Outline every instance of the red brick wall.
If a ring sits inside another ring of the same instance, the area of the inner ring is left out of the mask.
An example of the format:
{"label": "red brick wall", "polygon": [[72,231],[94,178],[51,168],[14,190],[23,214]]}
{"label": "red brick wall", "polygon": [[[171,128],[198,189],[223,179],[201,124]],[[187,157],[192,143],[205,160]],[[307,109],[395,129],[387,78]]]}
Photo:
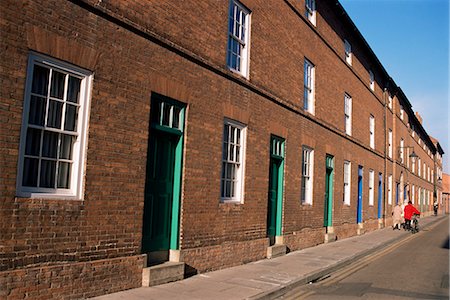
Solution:
{"label": "red brick wall", "polygon": [[142,282],[142,268],[143,260],[141,255],[129,257],[107,260],[97,260],[93,262],[79,263],[71,263],[48,266],[31,267],[17,270],[0,272],[0,298],[12,299],[78,299],[87,298],[141,286]]}
{"label": "red brick wall", "polygon": [[[369,231],[377,225],[378,173],[394,175],[393,186],[403,167],[389,160],[385,169],[384,97],[379,82],[374,93],[369,88],[367,68],[369,57],[354,43],[353,67],[349,67],[343,60],[343,39],[349,34],[326,4],[320,4],[316,29],[304,17],[304,8],[295,1],[270,3],[262,0],[246,0],[242,2],[252,11],[251,59],[249,80],[243,79],[227,70],[225,66],[228,6],[219,1],[199,3],[170,1],[85,1],[80,6],[68,1],[6,1],[1,2],[1,28],[7,46],[1,48],[0,89],[0,140],[4,146],[0,147],[0,270],[7,283],[7,293],[28,297],[83,297],[139,286],[143,202],[151,93],[156,92],[187,104],[180,223],[180,247],[182,259],[191,267],[201,272],[244,263],[265,257],[268,244],[266,233],[270,134],[276,134],[286,139],[283,216],[283,235],[291,251],[323,243],[325,231],[323,227],[325,159],[327,154],[334,155],[333,225],[339,238],[356,235],[358,165],[364,166],[363,203],[363,219]],[[83,199],[79,201],[63,199],[32,199],[15,197],[18,155],[27,59],[30,49],[93,71],[94,76],[91,101]],[[231,118],[247,125],[244,198],[242,204],[220,203],[220,183],[223,118]],[[313,205],[301,205],[301,151],[303,144],[314,148],[314,172]],[[315,117],[302,110],[304,57],[316,64],[316,96]],[[343,205],[343,160],[352,161],[351,206]],[[351,137],[344,135],[344,92],[353,96],[353,133]],[[394,130],[394,146],[400,135],[408,135],[407,127],[388,111],[386,123]],[[368,169],[375,170],[375,206],[368,206]],[[369,149],[369,114],[376,116],[376,150]],[[25,286],[14,282],[19,275],[27,278]],[[415,177],[417,184],[430,188],[430,184]],[[104,291],[99,287],[105,281],[111,284]],[[374,70],[377,81],[383,82],[379,71]],[[68,272],[61,280],[58,272]],[[42,285],[37,284],[39,277],[44,278]],[[51,291],[44,290],[50,283]]]}

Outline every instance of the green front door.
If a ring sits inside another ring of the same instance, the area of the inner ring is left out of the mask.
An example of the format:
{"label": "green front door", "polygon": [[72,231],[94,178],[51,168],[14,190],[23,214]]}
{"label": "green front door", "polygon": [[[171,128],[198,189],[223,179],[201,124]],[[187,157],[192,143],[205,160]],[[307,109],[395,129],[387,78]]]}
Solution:
{"label": "green front door", "polygon": [[333,191],[333,157],[328,155],[326,157],[326,165],[325,188],[324,211],[324,227],[328,227],[332,226],[332,213]]}
{"label": "green front door", "polygon": [[151,135],[149,143],[145,192],[144,213],[143,242],[143,253],[147,252],[164,250],[168,250],[170,245],[171,217],[172,212],[174,169],[176,141],[176,137],[166,133],[154,130]]}
{"label": "green front door", "polygon": [[269,185],[268,205],[267,228],[267,234],[270,240],[274,240],[276,233],[277,206],[278,194],[278,181],[279,173],[280,161],[274,158],[271,158],[270,161]]}
{"label": "green front door", "polygon": [[282,208],[283,190],[283,184],[284,154],[284,139],[272,135],[270,145],[270,155],[269,178],[268,204],[267,217],[267,235],[269,238],[269,242],[272,246],[275,242],[275,235],[281,235]]}
{"label": "green front door", "polygon": [[150,121],[151,120],[148,144],[144,201],[143,227],[142,234],[142,253],[156,252],[168,254],[169,249],[175,250],[179,249],[179,216],[181,185],[182,153],[183,143],[184,113],[185,105],[172,99],[156,94],[152,96]]}

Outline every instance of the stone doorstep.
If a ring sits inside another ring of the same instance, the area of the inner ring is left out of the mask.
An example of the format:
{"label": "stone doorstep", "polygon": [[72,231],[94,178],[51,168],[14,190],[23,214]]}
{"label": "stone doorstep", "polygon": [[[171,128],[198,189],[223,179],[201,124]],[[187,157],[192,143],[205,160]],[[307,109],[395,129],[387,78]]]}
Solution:
{"label": "stone doorstep", "polygon": [[185,263],[181,262],[165,262],[165,263],[145,268],[143,268],[142,275],[142,286],[147,287],[153,286],[180,280],[184,279],[185,267]]}
{"label": "stone doorstep", "polygon": [[335,242],[336,240],[336,235],[333,231],[333,233],[327,233],[325,234],[324,243],[326,243]]}
{"label": "stone doorstep", "polygon": [[285,255],[287,251],[287,249],[286,245],[280,244],[276,244],[272,246],[269,246],[267,249],[267,257],[268,259],[277,257]]}

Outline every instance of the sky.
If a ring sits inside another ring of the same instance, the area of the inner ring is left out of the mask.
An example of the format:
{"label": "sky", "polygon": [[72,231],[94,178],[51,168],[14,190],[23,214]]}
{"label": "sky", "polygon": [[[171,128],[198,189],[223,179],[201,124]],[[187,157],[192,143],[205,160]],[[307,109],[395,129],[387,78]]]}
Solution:
{"label": "sky", "polygon": [[449,130],[450,126],[449,87],[449,0],[339,0],[342,5],[370,46],[388,73],[403,91],[412,105],[412,109],[419,112],[423,119],[423,126],[428,134],[438,139],[444,151],[444,172],[450,175],[450,153]]}

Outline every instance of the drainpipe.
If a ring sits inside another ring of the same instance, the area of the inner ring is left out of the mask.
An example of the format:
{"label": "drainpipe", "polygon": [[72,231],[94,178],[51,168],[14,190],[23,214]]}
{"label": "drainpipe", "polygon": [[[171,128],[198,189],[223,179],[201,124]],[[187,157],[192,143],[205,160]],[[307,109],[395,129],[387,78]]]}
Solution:
{"label": "drainpipe", "polygon": [[387,154],[386,150],[388,130],[387,125],[387,104],[386,102],[387,88],[384,88],[383,94],[384,106],[384,111],[383,115],[384,123],[384,132],[385,136],[384,145],[384,169],[383,192],[384,196],[383,199],[382,220],[379,220],[379,227],[385,227],[386,225],[386,217],[387,209],[386,211],[387,203],[387,196],[388,198],[387,189],[387,183],[388,179],[387,170]]}

